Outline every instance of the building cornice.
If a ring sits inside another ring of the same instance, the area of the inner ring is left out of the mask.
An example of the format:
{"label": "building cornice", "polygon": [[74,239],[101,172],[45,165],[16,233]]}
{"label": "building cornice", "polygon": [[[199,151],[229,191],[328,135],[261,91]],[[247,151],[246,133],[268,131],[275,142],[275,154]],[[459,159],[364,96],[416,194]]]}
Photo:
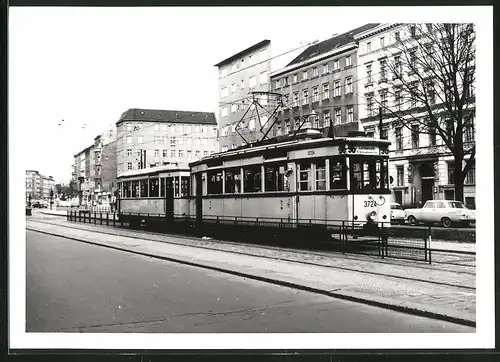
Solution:
{"label": "building cornice", "polygon": [[402,25],[401,23],[386,23],[377,27],[358,34],[354,36],[354,40],[358,41],[383,33],[390,29],[392,29],[398,27]]}
{"label": "building cornice", "polygon": [[325,59],[339,55],[353,49],[356,49],[358,46],[356,42],[351,42],[341,47],[334,49],[311,58],[309,58],[303,61],[281,69],[271,73],[270,78],[282,75],[285,73],[291,72],[312,64],[325,60]]}

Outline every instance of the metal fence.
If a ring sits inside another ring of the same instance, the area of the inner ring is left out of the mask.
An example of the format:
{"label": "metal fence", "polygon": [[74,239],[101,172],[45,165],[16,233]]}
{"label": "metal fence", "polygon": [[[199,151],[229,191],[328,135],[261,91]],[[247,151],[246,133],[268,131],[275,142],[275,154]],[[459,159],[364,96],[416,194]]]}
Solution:
{"label": "metal fence", "polygon": [[348,220],[317,220],[311,219],[295,220],[271,218],[231,217],[208,216],[201,221],[186,215],[174,215],[169,218],[165,215],[159,214],[110,213],[68,210],[67,215],[67,220],[95,225],[141,229],[145,229],[156,232],[185,234],[195,236],[209,236],[216,239],[226,240],[230,239],[245,242],[263,244],[276,244],[309,249],[324,249],[337,251],[343,253],[354,253],[387,258],[394,258],[421,261],[431,263],[431,229],[421,229],[412,235],[412,239],[402,240],[395,238],[389,224],[380,226],[374,225],[367,227]]}

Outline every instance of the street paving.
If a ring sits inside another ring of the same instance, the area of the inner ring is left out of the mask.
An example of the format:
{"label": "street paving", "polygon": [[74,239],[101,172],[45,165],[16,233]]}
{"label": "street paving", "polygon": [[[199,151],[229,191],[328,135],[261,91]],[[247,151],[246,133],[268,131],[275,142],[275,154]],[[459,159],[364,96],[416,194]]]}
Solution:
{"label": "street paving", "polygon": [[[63,234],[79,239],[118,247],[137,252],[141,252],[178,259],[250,274],[313,287],[324,290],[335,290],[336,294],[375,301],[387,304],[407,307],[462,319],[475,321],[475,268],[447,265],[445,269],[431,265],[416,263],[399,264],[387,261],[347,258],[341,255],[330,255],[329,257],[311,256],[317,260],[330,261],[330,267],[299,263],[217,250],[203,249],[159,242],[158,238],[184,243],[191,239],[135,232],[136,238],[125,237],[126,230],[117,230],[121,236],[100,233],[103,229],[99,227],[86,225],[84,230],[28,221],[28,227]],[[270,250],[276,257],[283,256],[283,251]],[[300,253],[300,258],[307,258],[309,253]],[[437,282],[448,282],[452,285],[442,285]],[[234,248],[248,246],[231,245]],[[209,239],[202,242],[213,243]],[[391,277],[392,274],[401,278]],[[407,279],[400,276],[412,277]]]}
{"label": "street paving", "polygon": [[[51,236],[27,230],[27,293],[26,330],[32,332],[154,332],[191,333],[210,332],[214,333],[259,332],[389,332],[475,332],[473,328],[422,317],[414,316],[298,290],[200,268],[193,267],[87,244],[61,237]],[[140,242],[128,239],[129,247]],[[114,237],[106,235],[110,242]]]}

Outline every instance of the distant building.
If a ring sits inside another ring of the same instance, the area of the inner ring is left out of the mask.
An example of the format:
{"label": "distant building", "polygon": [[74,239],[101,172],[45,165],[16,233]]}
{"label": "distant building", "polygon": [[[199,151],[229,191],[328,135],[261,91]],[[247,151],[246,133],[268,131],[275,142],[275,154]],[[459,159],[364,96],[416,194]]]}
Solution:
{"label": "distant building", "polygon": [[[269,77],[271,72],[271,48],[269,40],[264,40],[216,64],[219,74],[218,90],[219,94],[219,143],[220,151],[225,151],[246,144],[236,130],[236,126],[250,106],[247,98],[252,91],[270,91]],[[238,130],[246,140],[250,142],[260,137],[260,126],[254,113],[248,112]]]}
{"label": "distant building", "polygon": [[209,112],[140,109],[130,109],[124,112],[116,124],[117,128],[116,155],[117,177],[127,171],[158,166],[171,163],[187,163],[201,158],[217,151],[216,139],[217,135],[217,124],[214,113]]}
{"label": "distant building", "polygon": [[74,155],[74,174],[76,178],[76,184],[82,200],[86,201],[90,200],[91,195],[93,195],[95,187],[91,179],[91,165],[90,160],[94,145],[93,143],[92,145],[87,147],[78,153]]}
{"label": "distant building", "polygon": [[279,136],[288,134],[298,129],[303,122],[302,129],[307,128],[321,129],[327,135],[331,125],[334,136],[345,136],[350,131],[358,131],[360,127],[358,119],[358,70],[357,57],[358,45],[353,36],[357,34],[377,26],[379,24],[368,24],[361,27],[312,45],[307,48],[284,68],[271,73],[271,91],[283,94],[283,110],[278,113],[276,121],[270,136]]}
{"label": "distant building", "polygon": [[30,195],[32,200],[41,199],[48,199],[50,196],[50,191],[55,189],[55,182],[52,176],[45,176],[40,174],[39,171],[33,170],[27,170],[25,179],[26,193],[26,198],[29,199]]}

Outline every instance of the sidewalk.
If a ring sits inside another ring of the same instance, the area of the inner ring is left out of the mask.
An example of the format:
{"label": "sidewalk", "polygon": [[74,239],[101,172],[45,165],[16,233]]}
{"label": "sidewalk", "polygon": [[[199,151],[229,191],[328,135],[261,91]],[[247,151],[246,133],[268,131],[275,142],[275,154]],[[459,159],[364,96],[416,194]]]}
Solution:
{"label": "sidewalk", "polygon": [[[99,227],[79,229],[40,223],[27,220],[27,228],[67,237],[95,244],[205,267],[283,285],[296,287],[342,298],[383,306],[388,308],[457,321],[475,323],[475,269],[455,266],[455,270],[419,264],[415,266],[394,264],[377,261],[348,259],[341,255],[324,256],[313,254],[272,250],[247,246],[229,245],[224,246],[232,250],[214,250],[201,245],[213,245],[214,241],[204,240],[191,240],[199,246],[187,245],[190,239],[130,232],[115,229],[120,235],[100,232]],[[262,256],[242,254],[242,247],[259,249]],[[302,263],[280,260],[285,254],[290,258],[301,258]],[[184,245],[174,244],[168,242],[184,243]]]}

